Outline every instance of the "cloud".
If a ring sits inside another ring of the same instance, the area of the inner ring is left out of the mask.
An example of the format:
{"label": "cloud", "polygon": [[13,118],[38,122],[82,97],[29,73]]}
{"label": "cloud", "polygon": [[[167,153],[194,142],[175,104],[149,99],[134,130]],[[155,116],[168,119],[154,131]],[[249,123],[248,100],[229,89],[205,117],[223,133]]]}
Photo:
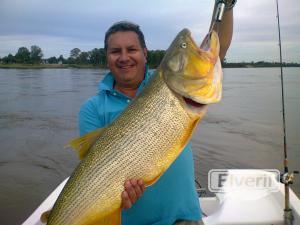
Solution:
{"label": "cloud", "polygon": [[[96,47],[103,47],[104,33],[112,23],[121,20],[128,20],[138,23],[141,27],[145,34],[147,44],[149,49],[166,49],[179,31],[185,27],[190,29],[196,41],[200,43],[202,39],[208,30],[214,1],[176,0],[152,1],[140,0],[121,1],[117,0],[106,1],[102,0],[91,0],[87,1],[75,0],[60,1],[56,0],[46,0],[42,1],[36,0],[0,0],[0,56],[6,55],[10,52],[16,52],[18,48],[22,46],[39,45],[43,50],[45,57],[62,54],[68,56],[70,49],[77,47],[83,50],[90,50]],[[230,51],[227,56],[228,60],[240,59],[244,60],[249,59],[257,60],[263,58],[267,60],[276,59],[277,55],[278,39],[275,0],[247,1],[239,0],[234,10],[235,18],[234,36]],[[299,61],[300,16],[300,7],[297,7],[298,0],[289,0],[288,4],[280,0],[280,14],[283,45],[286,57],[293,61]]]}
{"label": "cloud", "polygon": [[[279,61],[278,35],[276,3],[274,0],[262,0],[260,1],[238,1],[235,11],[235,28],[233,41],[229,52],[227,55],[228,61],[239,61],[239,59],[243,59],[246,61],[258,60]],[[298,4],[297,0],[290,0],[288,4],[285,2],[279,0],[280,21],[283,56],[283,60],[289,62],[299,62],[300,56],[299,39],[300,41],[300,29],[296,28],[300,26],[299,12],[300,14],[300,7],[294,7]]]}

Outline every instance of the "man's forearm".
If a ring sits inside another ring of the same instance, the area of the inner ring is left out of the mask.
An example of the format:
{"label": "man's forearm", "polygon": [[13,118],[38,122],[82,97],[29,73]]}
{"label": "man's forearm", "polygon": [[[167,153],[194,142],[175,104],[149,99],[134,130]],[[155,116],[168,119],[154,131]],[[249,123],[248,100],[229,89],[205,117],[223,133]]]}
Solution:
{"label": "man's forearm", "polygon": [[[221,61],[225,58],[226,53],[231,43],[233,31],[233,9],[229,9],[231,10],[225,10],[222,20],[217,28],[216,23],[215,26],[214,25],[213,29],[218,29],[219,38],[220,42],[220,52],[219,54]],[[216,8],[216,5],[215,5],[211,26],[214,24],[214,16]]]}
{"label": "man's forearm", "polygon": [[225,57],[227,51],[231,43],[233,31],[233,9],[229,10],[225,10],[223,18],[220,24],[219,30],[220,48],[220,60],[221,58],[222,62]]}

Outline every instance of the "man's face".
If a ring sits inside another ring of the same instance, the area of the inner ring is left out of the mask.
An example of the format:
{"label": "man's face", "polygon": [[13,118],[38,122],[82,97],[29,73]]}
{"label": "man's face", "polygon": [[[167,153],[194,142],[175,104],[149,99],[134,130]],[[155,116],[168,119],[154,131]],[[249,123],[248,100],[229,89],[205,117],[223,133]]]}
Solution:
{"label": "man's face", "polygon": [[138,36],[135,32],[129,31],[123,32],[117,32],[110,35],[108,39],[107,55],[107,59],[108,65],[118,85],[121,85],[125,87],[137,87],[144,78],[145,67],[147,52],[146,48],[142,48],[139,41]]}

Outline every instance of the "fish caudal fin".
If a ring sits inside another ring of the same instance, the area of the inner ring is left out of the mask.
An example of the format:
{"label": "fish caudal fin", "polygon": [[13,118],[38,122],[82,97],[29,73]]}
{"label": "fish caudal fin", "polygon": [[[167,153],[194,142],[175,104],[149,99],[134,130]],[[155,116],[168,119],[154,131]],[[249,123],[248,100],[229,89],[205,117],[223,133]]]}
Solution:
{"label": "fish caudal fin", "polygon": [[100,136],[103,130],[104,129],[98,129],[96,130],[91,132],[85,135],[75,139],[71,140],[68,145],[64,146],[66,147],[70,147],[76,150],[80,159],[83,159],[87,154],[89,150],[94,144],[97,140],[99,136]]}
{"label": "fish caudal fin", "polygon": [[51,210],[47,210],[49,211],[45,211],[44,214],[43,212],[40,218],[40,221],[43,223],[47,223],[51,212]]}

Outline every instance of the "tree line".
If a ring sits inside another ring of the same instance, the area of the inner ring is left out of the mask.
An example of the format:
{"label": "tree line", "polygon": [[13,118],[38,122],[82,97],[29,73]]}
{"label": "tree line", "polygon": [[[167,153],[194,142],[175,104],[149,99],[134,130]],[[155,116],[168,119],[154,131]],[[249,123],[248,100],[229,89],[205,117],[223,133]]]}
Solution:
{"label": "tree line", "polygon": [[226,62],[226,58],[222,63],[222,67],[225,68],[243,68],[260,67],[281,67],[279,66],[288,67],[300,67],[300,64],[298,63],[292,62],[286,63],[288,62],[282,62],[282,64],[279,62],[271,62],[263,61],[253,62],[255,61],[249,62]]}
{"label": "tree line", "polygon": [[20,47],[17,52],[14,56],[11,54],[7,54],[9,55],[2,58],[0,58],[0,62],[3,63],[9,64],[13,63],[32,64],[40,64],[42,61],[43,54],[41,48],[35,45],[33,45],[32,47],[31,45],[30,51],[28,48],[24,47]]}
{"label": "tree line", "polygon": [[[106,54],[104,48],[95,48],[90,51],[81,51],[78,47],[71,50],[68,58],[64,58],[62,54],[58,57],[53,56],[48,58],[43,58],[43,53],[41,48],[35,45],[34,45],[29,49],[25,47],[20,47],[15,55],[10,54],[0,59],[0,63],[5,64],[16,64],[14,63],[23,64],[68,64],[75,65],[73,64],[86,65],[91,65],[103,67],[106,67]],[[154,68],[158,66],[162,59],[165,54],[165,50],[148,50],[147,62],[150,67]]]}
{"label": "tree line", "polygon": [[[38,46],[34,45],[29,48],[24,47],[20,47],[15,55],[10,54],[0,59],[0,64],[54,64],[77,65],[89,65],[98,66],[103,68],[106,67],[106,54],[104,48],[95,48],[90,51],[81,51],[78,47],[71,50],[68,58],[64,58],[62,54],[58,57],[53,56],[48,58],[43,58],[43,54],[42,49]],[[255,62],[244,62],[228,63],[225,58],[221,65],[224,67],[234,67],[232,68],[241,67],[276,67],[280,66],[280,62],[267,62],[263,61]],[[166,50],[148,50],[147,63],[151,68],[157,68],[165,54]],[[299,67],[300,65],[299,63],[287,63],[283,62],[283,67]]]}

